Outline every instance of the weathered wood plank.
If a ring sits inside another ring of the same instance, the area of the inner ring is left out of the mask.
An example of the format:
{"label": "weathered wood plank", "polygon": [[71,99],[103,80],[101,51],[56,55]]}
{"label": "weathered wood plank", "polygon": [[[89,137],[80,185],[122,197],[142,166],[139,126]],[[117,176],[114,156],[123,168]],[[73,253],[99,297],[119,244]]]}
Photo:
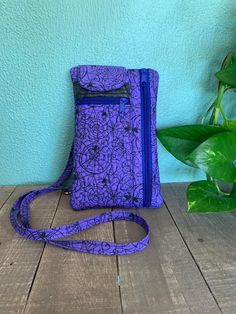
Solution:
{"label": "weathered wood plank", "polygon": [[[145,313],[153,314],[176,313],[184,314],[187,313],[221,313],[191,256],[172,220],[165,206],[159,209],[144,209],[136,211],[148,221],[151,229],[150,245],[143,251],[133,255],[123,256],[118,257],[119,265],[121,296],[124,314]],[[140,231],[140,227],[130,222],[121,222],[115,222],[115,235],[118,242],[128,242],[138,240],[144,234]]]}
{"label": "weathered wood plank", "polygon": [[[0,212],[0,313],[23,313],[31,286],[42,252],[44,248],[44,244],[40,242],[30,241],[23,238],[16,234],[9,222],[9,210],[16,198],[26,192],[35,188],[31,186],[32,187],[17,187],[13,193],[5,203]],[[38,198],[37,203],[40,208],[45,208],[49,214],[48,214],[51,218],[53,212],[55,212],[60,194],[60,192],[54,192]],[[32,204],[31,217],[32,226],[36,228],[49,226],[52,221],[50,218],[41,217],[36,206]]]}
{"label": "weathered wood plank", "polygon": [[6,201],[12,193],[14,191],[15,187],[16,186],[0,186],[0,211],[2,207]]}
{"label": "weathered wood plank", "polygon": [[[27,305],[26,313],[42,314],[49,313],[89,313],[104,314],[121,313],[119,290],[117,283],[117,274],[116,257],[112,256],[100,256],[65,250],[51,246],[46,246],[41,261]],[[106,211],[104,209],[99,210],[74,211],[70,208],[69,201],[69,196],[63,195],[61,199],[53,222],[53,226],[69,223],[78,220]],[[66,239],[96,239],[101,240],[114,241],[112,223],[107,223],[68,238]]]}
{"label": "weathered wood plank", "polygon": [[168,208],[179,229],[195,259],[200,268],[202,273],[205,278],[223,313],[236,313],[236,213],[201,214],[193,213],[189,215],[186,211],[187,206],[186,199],[186,190],[187,184],[182,183],[180,184],[167,184],[163,185],[163,191]]}

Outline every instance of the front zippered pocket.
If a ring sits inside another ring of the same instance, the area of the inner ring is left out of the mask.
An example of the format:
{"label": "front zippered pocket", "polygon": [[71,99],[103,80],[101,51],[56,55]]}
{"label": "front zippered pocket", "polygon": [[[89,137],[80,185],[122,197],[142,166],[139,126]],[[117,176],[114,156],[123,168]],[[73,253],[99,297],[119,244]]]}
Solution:
{"label": "front zippered pocket", "polygon": [[86,208],[111,207],[123,206],[128,208],[132,207],[133,183],[133,157],[132,153],[133,145],[133,134],[131,126],[132,110],[130,103],[130,98],[100,96],[98,97],[81,97],[76,103],[75,144],[74,171],[76,178],[74,181],[72,191],[72,204],[77,204],[76,207]]}
{"label": "front zippered pocket", "polygon": [[79,99],[76,104],[79,105],[119,105],[120,112],[123,113],[125,109],[125,106],[130,104],[129,98],[121,97],[106,97],[100,96],[102,97],[84,97]]}

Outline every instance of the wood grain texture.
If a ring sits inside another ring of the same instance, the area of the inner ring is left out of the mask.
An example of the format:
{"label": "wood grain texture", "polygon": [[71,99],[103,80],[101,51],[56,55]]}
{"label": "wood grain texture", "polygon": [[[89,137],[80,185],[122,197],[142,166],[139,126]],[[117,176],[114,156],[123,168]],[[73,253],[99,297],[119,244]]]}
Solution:
{"label": "wood grain texture", "polygon": [[[187,184],[162,184],[162,191],[168,208],[133,210],[143,216],[149,223],[151,230],[150,244],[145,251],[130,255],[117,257],[99,256],[65,250],[38,242],[27,240],[17,235],[9,223],[9,209],[18,195],[37,187],[18,187],[12,192],[10,188],[0,193],[3,206],[0,212],[0,313],[33,313],[39,314],[52,313],[108,313],[126,314],[141,313],[156,314],[177,313],[181,314],[190,313],[234,314],[236,306],[236,233],[235,229],[236,215],[232,213],[214,214],[187,214],[185,192]],[[73,211],[69,204],[69,196],[62,195],[57,191],[41,197],[34,201],[31,207],[31,224],[36,228],[61,225],[106,211],[106,209],[97,210]],[[97,239],[110,241],[129,242],[140,239],[143,235],[142,228],[131,222],[115,222],[113,231],[113,223],[107,223],[68,238],[69,239]],[[120,288],[117,281],[117,271],[120,276]]]}
{"label": "wood grain texture", "polygon": [[[146,313],[152,314],[177,313],[213,313],[211,314],[221,313],[202,277],[188,250],[178,232],[165,206],[159,209],[143,209],[138,211],[149,223],[151,230],[151,235],[149,247],[141,252],[131,255],[117,257],[119,261],[120,286],[123,310],[123,314]],[[115,222],[115,235],[118,242],[125,242],[138,240],[141,236],[140,227],[130,222]]]}
{"label": "wood grain texture", "polygon": [[182,183],[178,184],[165,184],[162,188],[167,206],[185,241],[218,303],[223,313],[232,314],[236,313],[236,213],[223,213],[201,214],[193,213],[189,215],[186,211],[187,207],[186,194],[187,183]]}
{"label": "wood grain texture", "polygon": [[[100,256],[70,251],[51,246],[46,246],[34,283],[26,309],[26,313],[38,314],[53,313],[99,313],[104,314],[121,313],[119,290],[117,283],[117,269],[115,256]],[[53,223],[53,226],[69,223],[73,221],[79,220],[105,211],[105,209],[99,210],[73,211],[70,207],[69,200],[69,196],[62,195]],[[67,239],[92,239],[114,241],[114,237],[112,223],[107,223],[66,238]]]}
{"label": "wood grain texture", "polygon": [[1,187],[0,185],[0,211],[2,207],[13,191],[14,191],[15,187],[16,186],[3,186]]}
{"label": "wood grain texture", "polygon": [[[32,187],[17,187],[11,196],[6,201],[0,212],[0,313],[23,313],[27,299],[42,252],[44,248],[44,244],[40,242],[30,241],[19,236],[12,228],[9,221],[9,210],[16,198],[26,192],[35,188],[31,186]],[[44,226],[49,226],[52,221],[48,216],[52,217],[52,213],[55,212],[60,194],[60,192],[53,192],[37,199],[37,206],[35,204],[32,206],[31,215],[32,226],[36,228]],[[38,211],[38,207],[47,209],[48,217],[40,217]]]}

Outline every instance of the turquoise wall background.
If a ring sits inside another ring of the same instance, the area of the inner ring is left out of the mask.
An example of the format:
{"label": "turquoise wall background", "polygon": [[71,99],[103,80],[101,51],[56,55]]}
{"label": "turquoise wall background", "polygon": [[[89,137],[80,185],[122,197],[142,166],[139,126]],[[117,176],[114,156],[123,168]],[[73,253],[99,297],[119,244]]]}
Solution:
{"label": "turquoise wall background", "polygon": [[[72,139],[74,122],[73,117],[73,95],[69,72],[70,67],[81,64],[120,65],[132,68],[149,67],[159,70],[160,76],[157,122],[159,127],[178,125],[198,122],[201,115],[214,95],[217,82],[213,75],[220,65],[222,59],[227,52],[236,47],[236,0],[230,0],[125,0],[56,0],[0,0],[0,92],[0,184],[17,184],[53,182],[61,172],[65,164]],[[196,180],[204,176],[197,170],[185,166],[168,154],[159,143],[159,158],[161,181],[166,182]],[[235,109],[228,112],[235,115]],[[229,102],[233,101],[229,95]]]}

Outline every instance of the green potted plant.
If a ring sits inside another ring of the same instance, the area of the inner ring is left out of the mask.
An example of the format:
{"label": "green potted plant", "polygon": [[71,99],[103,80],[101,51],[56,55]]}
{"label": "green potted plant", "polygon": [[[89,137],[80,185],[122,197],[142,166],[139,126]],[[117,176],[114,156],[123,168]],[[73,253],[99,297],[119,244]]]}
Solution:
{"label": "green potted plant", "polygon": [[[175,158],[188,165],[203,170],[206,174],[206,180],[197,181],[190,184],[187,189],[188,212],[210,212],[231,211],[236,210],[236,120],[228,120],[222,104],[222,100],[226,92],[233,89],[236,90],[236,53],[230,52],[225,58],[219,71],[215,75],[218,80],[218,88],[216,97],[202,118],[201,124],[179,126],[162,129],[157,131],[157,136],[163,145]],[[231,183],[230,191],[222,191],[221,182]]]}

